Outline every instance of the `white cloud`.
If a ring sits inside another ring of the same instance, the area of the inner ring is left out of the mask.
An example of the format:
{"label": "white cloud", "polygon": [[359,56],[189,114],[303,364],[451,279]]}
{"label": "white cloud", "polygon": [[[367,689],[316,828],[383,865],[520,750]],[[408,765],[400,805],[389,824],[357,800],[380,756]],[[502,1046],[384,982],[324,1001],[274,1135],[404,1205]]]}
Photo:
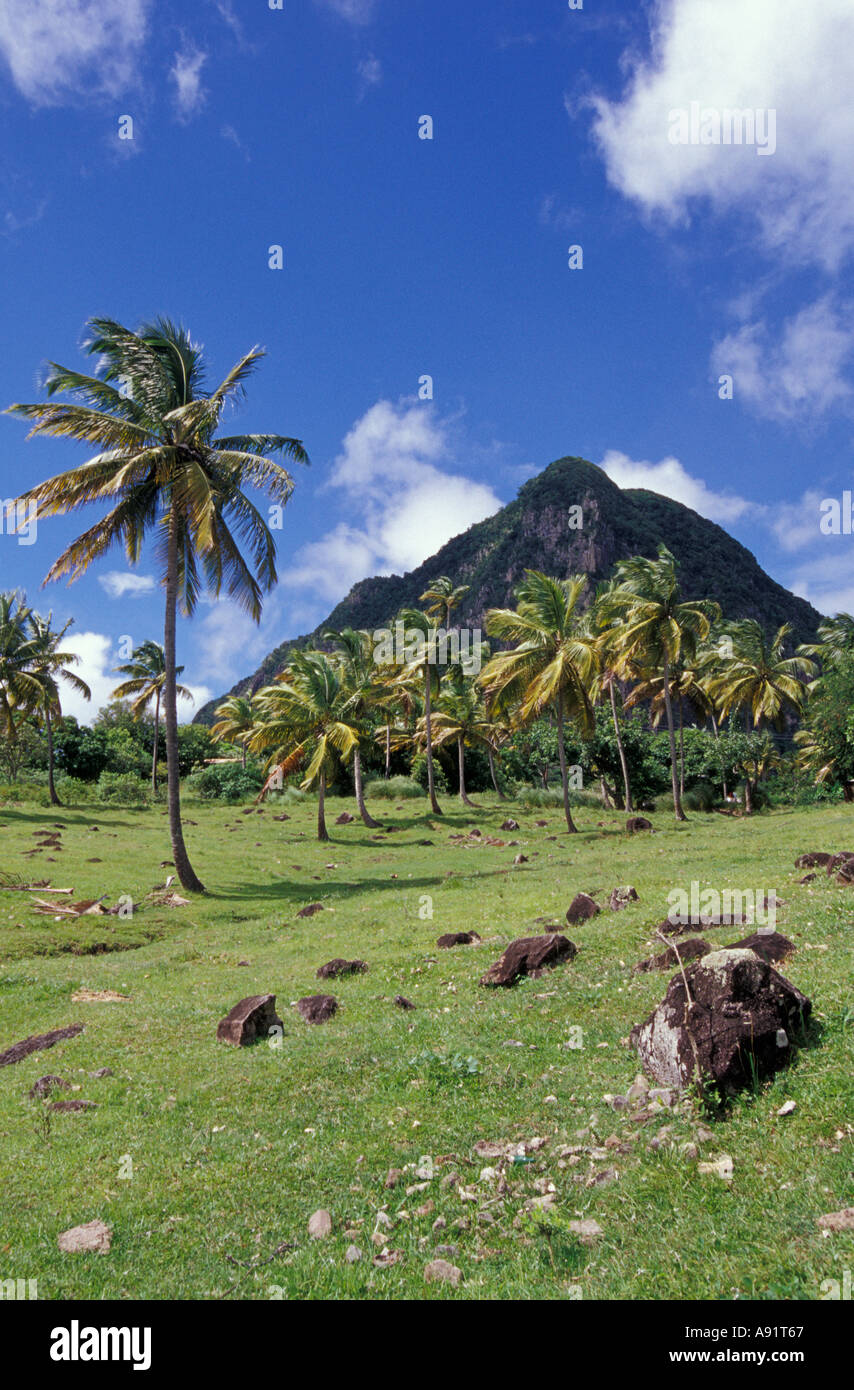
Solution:
{"label": "white cloud", "polygon": [[90,687],[92,698],[88,701],[63,681],[60,691],[63,714],[75,717],[80,723],[91,724],[100,709],[109,702],[112,691],[121,679],[112,669],[118,662],[111,639],[103,634],[90,631],[77,633],[72,630],[63,641],[63,648],[79,656],[79,664],[69,668]]}
{"label": "white cloud", "polygon": [[767,327],[762,321],[746,324],[717,343],[712,354],[712,369],[717,374],[727,373],[733,377],[734,398],[743,398],[762,416],[783,420],[822,415],[832,408],[847,404],[852,398],[852,387],[843,374],[854,353],[854,327],[851,320],[851,305],[837,311],[828,296],[804,308],[784,323],[780,344],[771,343]]}
{"label": "white cloud", "polygon": [[99,582],[109,597],[113,599],[120,599],[126,597],[139,597],[153,592],[156,586],[156,581],[153,576],[137,574],[129,571],[110,571],[98,577]]}
{"label": "white cloud", "polygon": [[0,7],[0,49],[17,89],[35,105],[58,105],[69,97],[94,92],[116,95],[134,82],[138,54],[146,36],[151,0],[4,0]]}
{"label": "white cloud", "polygon": [[326,536],[301,548],[281,582],[289,587],[311,587],[330,602],[342,598],[356,580],[375,574],[401,573],[413,569],[441,547],[447,540],[498,510],[503,505],[491,488],[436,465],[453,465],[445,426],[437,420],[431,408],[421,405],[380,401],[366,412],[345,437],[342,453],[337,457],[328,486],[342,491],[351,520],[337,524]]}
{"label": "white cloud", "polygon": [[[703,202],[717,211],[741,210],[755,219],[763,245],[797,261],[814,261],[833,268],[854,244],[854,183],[850,176],[851,149],[854,144],[854,6],[844,0],[656,0],[650,57],[632,51],[623,58],[629,77],[621,100],[594,99],[594,131],[611,183],[645,210],[673,221],[686,221],[693,202]],[[694,101],[704,108],[777,111],[777,152],[761,157],[752,147],[669,143],[670,112],[689,108]]]}
{"label": "white cloud", "polygon": [[201,82],[201,71],[208,55],[195,48],[185,48],[182,52],[176,53],[174,64],[169,74],[175,84],[178,114],[182,120],[186,121],[192,118],[204,105],[206,94]]}
{"label": "white cloud", "polygon": [[619,488],[643,488],[674,499],[716,523],[732,523],[747,515],[761,513],[763,509],[738,495],[718,493],[710,489],[703,480],[690,475],[679,460],[668,456],[657,463],[635,460],[621,452],[609,449],[599,465]]}
{"label": "white cloud", "polygon": [[331,10],[346,20],[357,25],[367,24],[373,17],[376,6],[376,0],[317,0],[324,7]]}
{"label": "white cloud", "polygon": [[370,87],[379,85],[382,81],[383,73],[381,61],[373,55],[369,55],[360,61],[357,69],[360,80],[362,96]]}

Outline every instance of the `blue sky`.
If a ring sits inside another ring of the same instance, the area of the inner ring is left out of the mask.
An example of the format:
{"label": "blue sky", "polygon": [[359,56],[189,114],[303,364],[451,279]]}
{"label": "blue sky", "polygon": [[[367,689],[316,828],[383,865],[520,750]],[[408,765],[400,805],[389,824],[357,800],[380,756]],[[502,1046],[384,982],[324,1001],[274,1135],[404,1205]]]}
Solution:
{"label": "blue sky", "polygon": [[[851,487],[854,320],[852,312],[854,13],[849,0],[665,0],[652,5],[596,0],[424,0],[262,0],[5,0],[0,7],[0,256],[4,309],[0,340],[1,404],[38,398],[46,359],[79,366],[84,322],[95,313],[135,324],[160,312],[185,322],[207,349],[215,376],[257,342],[268,354],[233,425],[300,436],[311,453],[278,537],[280,582],[257,629],[226,603],[206,603],[180,631],[179,654],[199,700],[228,688],[278,642],[314,627],[359,577],[412,569],[448,538],[513,498],[522,482],[558,456],[577,453],[603,465],[620,486],[648,486],[684,501],[733,532],[774,576],[827,612],[854,608],[852,538],[819,532],[820,502]],[[0,534],[0,581],[75,623],[73,640],[99,705],[108,695],[120,637],[161,639],[162,603],[153,556],[131,574],[118,551],[72,587],[38,588],[53,558],[85,520],[44,521],[30,546]],[[774,146],[672,143],[670,112],[702,108],[774,112]],[[22,421],[2,418],[2,498],[85,458],[73,443],[26,439]],[[418,400],[419,377],[433,377],[434,401]],[[283,270],[269,269],[269,247],[283,247]],[[583,269],[569,269],[569,246],[583,247]],[[119,140],[120,117],[133,117],[133,140]],[[732,376],[733,399],[719,399],[720,376]],[[419,139],[421,116],[433,118],[433,140]],[[92,717],[70,694],[66,709]]]}

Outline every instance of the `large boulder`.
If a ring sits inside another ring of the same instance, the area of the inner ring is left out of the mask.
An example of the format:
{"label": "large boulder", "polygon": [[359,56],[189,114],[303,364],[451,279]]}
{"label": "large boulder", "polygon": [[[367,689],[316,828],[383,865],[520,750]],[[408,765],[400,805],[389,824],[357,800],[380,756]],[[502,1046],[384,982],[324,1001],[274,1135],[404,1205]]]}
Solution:
{"label": "large boulder", "polygon": [[577,948],[567,937],[556,934],[546,936],[518,939],[510,944],[499,959],[481,978],[481,985],[493,987],[506,987],[511,985],[522,975],[538,977],[544,969],[552,966],[563,960],[571,960],[577,953]]}
{"label": "large boulder", "polygon": [[367,972],[369,968],[366,962],[359,960],[348,961],[341,958],[336,958],[321,966],[316,972],[316,978],[323,979],[334,978]]}
{"label": "large boulder", "polygon": [[268,1037],[272,1029],[282,1027],[282,1021],[275,1012],[276,996],[272,994],[247,997],[234,1006],[225,1018],[220,1021],[217,1030],[217,1039],[238,1046],[247,1046],[259,1039]]}
{"label": "large boulder", "polygon": [[662,1003],[629,1035],[647,1071],[664,1085],[684,1087],[697,1077],[698,1067],[703,1079],[717,1084],[723,1094],[731,1094],[752,1083],[755,1075],[762,1079],[784,1067],[792,1059],[792,1036],[810,1015],[812,1002],[751,949],[723,949],[709,953],[672,978]]}
{"label": "large boulder", "polygon": [[303,1019],[309,1024],[320,1025],[330,1020],[338,1010],[337,1000],[333,996],[323,995],[304,997],[298,1001],[296,1006]]}
{"label": "large boulder", "polygon": [[641,831],[653,831],[653,824],[647,819],[640,816],[634,816],[627,819],[626,826],[626,830],[630,835]]}
{"label": "large boulder", "polygon": [[807,852],[798,857],[795,862],[795,869],[807,868],[824,867],[829,863],[832,857],[829,853],[823,852]]}
{"label": "large boulder", "polygon": [[769,928],[761,928],[731,945],[726,949],[748,949],[753,951],[769,964],[775,965],[785,962],[797,949],[794,943],[783,934]]}
{"label": "large boulder", "polygon": [[437,946],[441,949],[450,949],[462,945],[472,945],[480,942],[481,938],[477,932],[473,931],[471,932],[463,932],[449,933],[442,936],[437,940]]}

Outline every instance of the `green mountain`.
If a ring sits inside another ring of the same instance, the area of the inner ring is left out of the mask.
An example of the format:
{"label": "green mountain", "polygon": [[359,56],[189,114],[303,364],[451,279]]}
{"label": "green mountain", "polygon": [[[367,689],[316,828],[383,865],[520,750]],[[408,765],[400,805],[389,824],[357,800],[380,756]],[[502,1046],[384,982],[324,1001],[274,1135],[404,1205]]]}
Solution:
{"label": "green mountain", "polygon": [[[269,654],[257,671],[241,680],[230,693],[253,692],[283,669],[291,648],[318,645],[326,629],[348,627],[370,629],[387,626],[401,606],[417,606],[419,597],[435,577],[445,574],[470,589],[454,618],[459,626],[483,629],[486,609],[511,604],[514,589],[529,567],[564,578],[571,573],[588,573],[591,588],[609,576],[616,561],[637,554],[653,557],[663,541],[677,558],[683,597],[715,599],[727,618],[753,617],[772,630],[787,621],[796,641],[813,641],[820,614],[774,581],[761,568],[751,553],[719,527],[680,503],[645,489],[619,489],[600,468],[580,458],[566,457],[555,462],[521,488],[516,500],[449,541],[433,556],[408,574],[362,579],[314,632],[282,643]],[[196,722],[210,723],[220,696],[197,713]],[[570,529],[570,508],[581,507],[581,529]]]}

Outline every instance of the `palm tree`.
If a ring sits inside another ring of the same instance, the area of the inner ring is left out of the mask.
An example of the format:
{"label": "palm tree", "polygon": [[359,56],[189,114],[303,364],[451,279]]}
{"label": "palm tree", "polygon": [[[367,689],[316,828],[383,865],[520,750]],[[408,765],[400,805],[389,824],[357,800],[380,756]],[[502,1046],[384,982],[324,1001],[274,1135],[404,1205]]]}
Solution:
{"label": "palm tree", "polygon": [[621,622],[615,639],[621,659],[644,669],[661,673],[670,747],[672,794],[677,822],[687,820],[681,805],[671,691],[671,670],[692,656],[698,644],[706,639],[712,624],[721,614],[718,605],[709,600],[681,601],[676,574],[676,560],[666,546],[660,545],[657,560],[636,556],[618,563],[615,572],[616,584],[603,599],[603,612],[609,622]]}
{"label": "palm tree", "polygon": [[470,586],[455,586],[449,576],[442,576],[431,582],[428,588],[420,597],[419,602],[426,603],[425,611],[428,617],[439,619],[443,628],[447,631],[450,626],[451,614],[469,591]]}
{"label": "palm tree", "polygon": [[[443,683],[433,720],[433,743],[438,747],[447,742],[456,742],[458,758],[459,797],[464,806],[473,806],[466,792],[464,757],[465,747],[479,747],[491,753],[496,733],[495,723],[487,716],[481,692],[472,680],[467,680],[459,670],[451,672]],[[419,735],[423,736],[425,732],[423,719],[419,726]]]}
{"label": "palm tree", "polygon": [[564,810],[569,833],[576,833],[570,809],[564,730],[567,718],[577,721],[583,735],[591,734],[594,726],[591,692],[598,672],[597,646],[577,611],[586,586],[586,576],[576,575],[562,581],[533,570],[527,570],[525,579],[516,591],[517,609],[490,609],[486,616],[486,631],[500,640],[516,644],[513,649],[494,654],[477,677],[491,703],[497,696],[517,707],[516,721],[524,726],[537,718],[549,708],[556,716]]}
{"label": "palm tree", "polygon": [[268,769],[270,773],[262,795],[273,785],[310,759],[302,785],[305,791],[317,786],[318,794],[317,838],[321,841],[329,841],[325,818],[325,794],[338,759],[345,761],[358,745],[359,729],[353,722],[349,703],[350,693],[340,665],[322,651],[296,651],[274,685],[259,690],[253,700],[258,719],[249,746],[256,752],[269,752]]}
{"label": "palm tree", "polygon": [[229,696],[215,711],[219,721],[211,727],[211,734],[214,739],[232,744],[240,744],[242,752],[242,764],[244,771],[246,767],[247,744],[255,726],[255,713],[250,699],[243,696]]}
{"label": "palm tree", "polygon": [[[181,823],[176,674],[176,618],[178,603],[186,616],[192,615],[203,587],[217,596],[224,590],[258,622],[264,593],[276,583],[275,544],[271,531],[245,490],[248,486],[266,491],[276,504],[285,505],[293,489],[293,478],[272,455],[308,461],[301,441],[274,434],[218,435],[224,407],[243,396],[244,384],[264,354],[258,347],[243,355],[214,390],[206,394],[204,354],[186,330],[161,317],[135,333],[110,319],[91,319],[87,352],[99,359],[93,376],[52,364],[46,383],[47,396],[70,393],[73,403],[15,404],[9,410],[35,422],[30,433],[67,437],[96,446],[99,451],[89,462],[31,488],[18,504],[35,508],[37,520],[107,501],[110,510],[67,547],[51,567],[45,582],[67,575],[71,583],[116,544],[122,544],[131,564],[138,563],[146,536],[153,530],[165,592],[163,707],[165,715],[170,830],[174,864],[183,888],[204,891],[186,851]],[[240,541],[250,547],[250,562],[241,554]]]}
{"label": "palm tree", "polygon": [[[854,616],[841,611],[831,619],[825,619],[817,629],[817,642],[812,644],[804,644],[798,647],[797,655],[810,659],[817,659],[825,670],[830,669],[839,664],[844,657],[854,653]],[[818,675],[810,684],[810,692],[820,689],[822,677]]]}
{"label": "palm tree", "polygon": [[38,704],[39,691],[31,671],[36,652],[36,640],[31,626],[32,611],[18,592],[0,592],[0,727],[10,748],[17,743],[19,720]]}
{"label": "palm tree", "polygon": [[787,708],[799,714],[803,708],[805,678],[815,675],[817,669],[815,663],[801,651],[792,657],[784,657],[783,652],[792,627],[788,624],[782,625],[771,639],[759,622],[753,619],[745,619],[731,625],[733,655],[724,662],[722,672],[708,682],[709,694],[719,702],[723,718],[742,709],[757,730],[772,725],[779,729],[783,727]]}
{"label": "palm tree", "polygon": [[435,663],[431,659],[431,643],[435,635],[435,630],[431,625],[428,616],[419,610],[403,609],[398,616],[407,630],[419,635],[421,650],[407,665],[406,670],[409,675],[418,677],[423,681],[424,701],[424,740],[427,768],[428,794],[433,815],[443,814],[436,798],[433,754],[432,719],[432,705],[433,695],[439,693],[440,673]]}
{"label": "palm tree", "polygon": [[[336,644],[344,670],[349,697],[347,714],[366,734],[368,730],[367,719],[378,699],[378,681],[377,668],[373,661],[373,639],[369,632],[347,628],[341,631],[330,630],[324,633],[324,640]],[[362,822],[370,829],[377,829],[381,825],[369,813],[365,803],[362,776],[360,745],[358,741],[353,750],[353,761],[355,796]]]}
{"label": "palm tree", "polygon": [[624,787],[624,810],[630,814],[633,808],[631,786],[627,759],[617,710],[615,686],[620,679],[624,679],[629,673],[628,664],[621,658],[615,640],[620,628],[612,626],[604,607],[607,596],[615,588],[615,580],[597,587],[596,597],[589,613],[593,631],[597,636],[600,670],[600,689],[608,695]]}
{"label": "palm tree", "polygon": [[65,681],[87,700],[91,699],[90,687],[68,667],[79,664],[80,658],[74,653],[60,650],[62,640],[74,621],[69,619],[61,629],[55,630],[52,625],[52,612],[46,618],[31,612],[28,619],[35,646],[35,650],[29,674],[36,683],[38,690],[36,703],[45,727],[48,752],[48,785],[50,804],[57,806],[61,803],[56,791],[54,779],[54,750],[52,720],[61,717],[61,701],[58,680]]}
{"label": "palm tree", "polygon": [[[152,792],[157,793],[157,782],[160,712],[162,696],[166,680],[166,660],[163,647],[154,641],[148,640],[133,650],[130,662],[115,668],[116,672],[127,675],[131,678],[114,689],[112,699],[132,698],[131,712],[135,720],[141,720],[149,705],[154,702],[154,732],[152,778]],[[183,685],[175,684],[176,696],[192,700],[191,691]],[[175,677],[183,673],[184,666],[176,666]]]}

